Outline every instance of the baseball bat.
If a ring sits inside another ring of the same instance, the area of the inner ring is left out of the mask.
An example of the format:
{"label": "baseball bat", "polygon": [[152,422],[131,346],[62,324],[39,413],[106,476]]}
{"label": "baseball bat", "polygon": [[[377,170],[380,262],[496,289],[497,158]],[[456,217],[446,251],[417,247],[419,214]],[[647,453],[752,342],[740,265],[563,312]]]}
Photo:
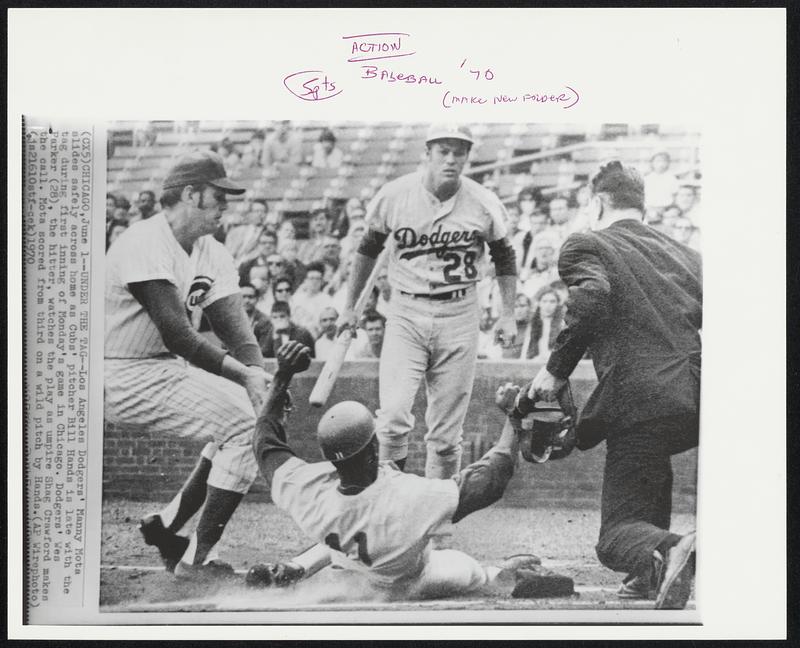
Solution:
{"label": "baseball bat", "polygon": [[[327,401],[343,364],[353,336],[351,329],[347,328],[340,333],[332,350],[322,369],[309,397],[309,403],[315,407],[322,407]],[[377,260],[354,307],[356,318],[360,317],[375,283],[379,270],[383,264],[385,254],[382,254]]]}

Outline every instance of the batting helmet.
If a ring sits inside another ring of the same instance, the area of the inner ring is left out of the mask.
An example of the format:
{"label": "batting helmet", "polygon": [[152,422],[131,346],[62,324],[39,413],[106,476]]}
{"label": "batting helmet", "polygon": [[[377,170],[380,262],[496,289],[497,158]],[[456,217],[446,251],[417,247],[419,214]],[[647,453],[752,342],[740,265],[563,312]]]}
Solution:
{"label": "batting helmet", "polygon": [[467,126],[456,124],[434,124],[429,128],[426,139],[426,144],[441,139],[455,139],[464,141],[472,145],[474,141],[471,131]]}
{"label": "batting helmet", "polygon": [[370,411],[362,404],[354,401],[344,401],[335,405],[324,413],[318,425],[317,432],[317,438],[324,458],[330,461],[342,461],[355,455],[369,444],[375,433],[375,426],[374,419]]}

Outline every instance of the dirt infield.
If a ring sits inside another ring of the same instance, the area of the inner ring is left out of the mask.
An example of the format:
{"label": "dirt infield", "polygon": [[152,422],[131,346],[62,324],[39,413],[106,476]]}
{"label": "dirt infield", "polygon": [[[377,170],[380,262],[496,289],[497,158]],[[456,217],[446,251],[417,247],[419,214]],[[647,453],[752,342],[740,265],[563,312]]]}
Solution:
{"label": "dirt infield", "polygon": [[[576,596],[554,599],[511,599],[506,590],[480,592],[477,596],[434,601],[388,602],[341,571],[326,569],[304,583],[285,590],[254,591],[243,586],[244,573],[255,563],[287,559],[311,544],[298,530],[290,518],[271,504],[244,502],[230,524],[219,547],[220,557],[232,563],[239,574],[229,583],[200,586],[179,581],[161,569],[156,550],[143,544],[136,526],[142,516],[159,508],[156,504],[115,500],[104,504],[100,606],[106,612],[322,610],[434,610],[649,609],[652,602],[621,600],[614,595],[622,576],[606,569],[598,563],[593,549],[599,523],[598,509],[562,507],[528,508],[495,506],[471,515],[453,528],[450,546],[467,552],[488,565],[515,553],[534,553],[541,558],[545,567],[575,580]],[[694,516],[680,514],[673,516],[673,529],[680,534],[694,528]]]}

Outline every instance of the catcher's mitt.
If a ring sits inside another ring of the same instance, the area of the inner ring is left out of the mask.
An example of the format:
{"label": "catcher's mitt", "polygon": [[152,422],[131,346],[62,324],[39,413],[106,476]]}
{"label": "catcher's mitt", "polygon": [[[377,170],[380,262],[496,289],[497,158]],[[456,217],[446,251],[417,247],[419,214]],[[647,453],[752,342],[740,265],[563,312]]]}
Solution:
{"label": "catcher's mitt", "polygon": [[530,385],[523,390],[509,382],[499,388],[496,395],[496,403],[507,415],[519,433],[520,449],[524,459],[530,462],[543,463],[550,459],[562,459],[569,455],[575,446],[577,437],[575,427],[576,411],[569,381],[559,393],[557,403],[541,402],[528,397]]}

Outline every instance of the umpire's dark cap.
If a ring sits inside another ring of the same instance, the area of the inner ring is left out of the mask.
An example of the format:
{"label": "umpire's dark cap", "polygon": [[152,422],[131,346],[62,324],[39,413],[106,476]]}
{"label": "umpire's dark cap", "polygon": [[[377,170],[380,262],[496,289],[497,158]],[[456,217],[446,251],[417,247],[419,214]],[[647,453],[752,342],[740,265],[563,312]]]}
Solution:
{"label": "umpire's dark cap", "polygon": [[246,189],[231,182],[227,177],[222,158],[216,153],[209,151],[196,151],[181,158],[169,171],[163,183],[163,190],[190,185],[208,184],[230,194],[243,194]]}

